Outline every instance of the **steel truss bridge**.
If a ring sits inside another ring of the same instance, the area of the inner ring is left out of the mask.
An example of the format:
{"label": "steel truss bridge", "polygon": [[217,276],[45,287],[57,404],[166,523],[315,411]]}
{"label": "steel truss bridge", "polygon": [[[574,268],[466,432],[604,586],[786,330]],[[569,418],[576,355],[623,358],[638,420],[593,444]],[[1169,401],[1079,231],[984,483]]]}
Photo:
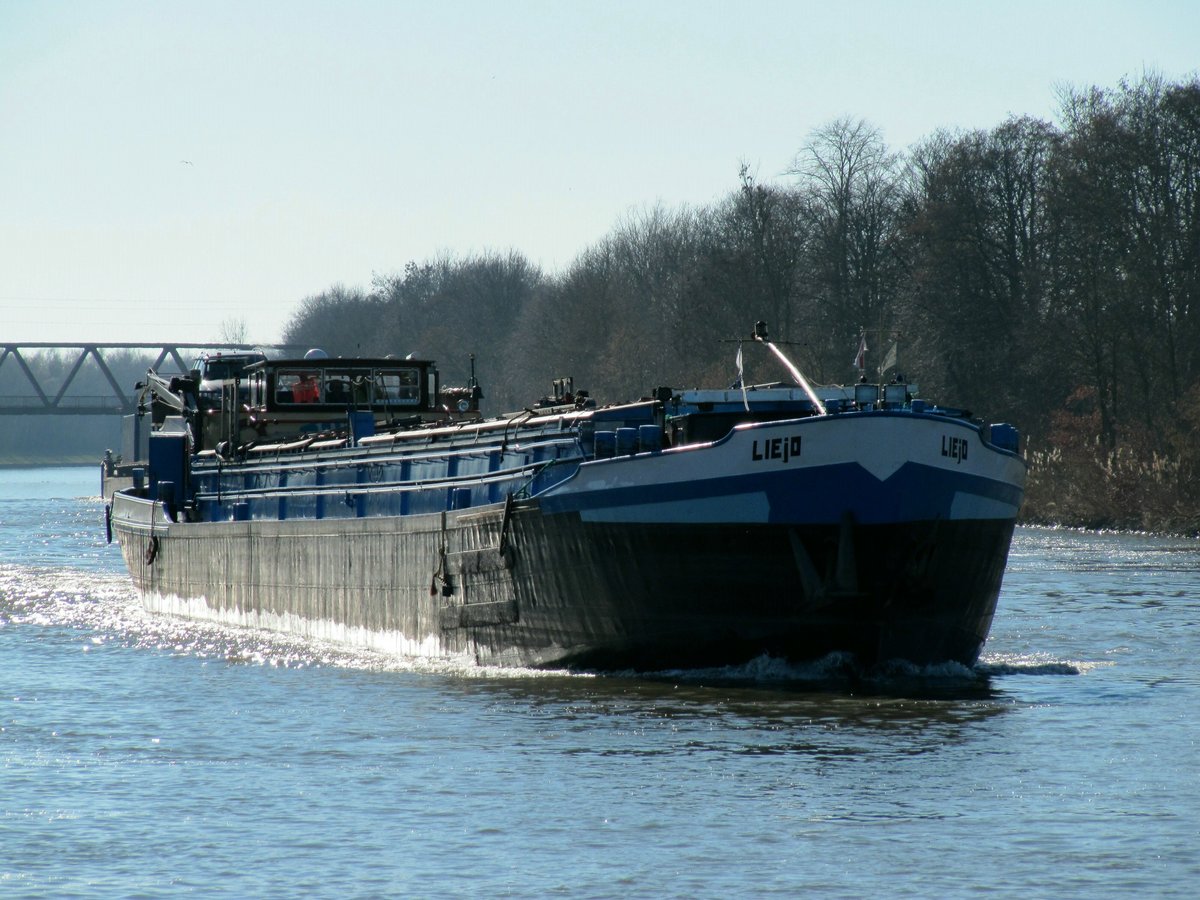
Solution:
{"label": "steel truss bridge", "polygon": [[[181,375],[191,368],[181,352],[193,357],[197,351],[291,351],[298,348],[287,345],[220,343],[79,343],[27,342],[0,344],[0,375],[8,364],[20,370],[33,393],[10,394],[11,384],[0,395],[0,415],[85,415],[128,414],[136,411],[137,399],[133,384],[121,386],[105,360],[105,354],[117,351],[144,351],[146,355],[158,353],[150,368],[157,370],[169,361]],[[75,356],[74,362],[61,382],[54,388],[42,384],[26,357],[41,350]],[[110,391],[97,393],[89,387],[70,391],[78,375],[86,369],[95,369],[101,377],[88,376],[89,383],[101,388],[107,386]],[[94,366],[86,366],[90,359]]]}

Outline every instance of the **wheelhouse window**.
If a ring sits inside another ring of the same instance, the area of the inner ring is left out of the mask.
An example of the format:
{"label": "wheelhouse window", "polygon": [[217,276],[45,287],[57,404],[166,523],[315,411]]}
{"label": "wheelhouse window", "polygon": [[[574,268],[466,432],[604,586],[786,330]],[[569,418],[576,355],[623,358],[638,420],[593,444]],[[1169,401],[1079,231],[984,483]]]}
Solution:
{"label": "wheelhouse window", "polygon": [[321,372],[314,370],[281,369],[277,372],[275,382],[275,399],[278,404],[309,404],[322,402]]}
{"label": "wheelhouse window", "polygon": [[339,405],[351,405],[359,406],[368,403],[370,394],[369,383],[362,370],[350,369],[327,369],[325,373],[324,390],[324,402]]}
{"label": "wheelhouse window", "polygon": [[419,406],[421,401],[420,390],[420,370],[415,368],[392,370],[380,370],[375,373],[375,402],[395,406]]}

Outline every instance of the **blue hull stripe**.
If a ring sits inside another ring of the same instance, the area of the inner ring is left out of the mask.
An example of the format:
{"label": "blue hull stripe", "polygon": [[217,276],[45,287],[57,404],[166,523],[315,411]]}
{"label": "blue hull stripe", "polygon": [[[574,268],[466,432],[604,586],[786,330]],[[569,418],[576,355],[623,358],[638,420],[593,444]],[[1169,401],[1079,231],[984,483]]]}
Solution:
{"label": "blue hull stripe", "polygon": [[[955,514],[956,509],[972,507],[960,501],[964,495],[990,501],[981,507],[993,509],[993,515],[969,517],[1005,518],[1015,516],[1022,495],[1019,486],[909,462],[882,483],[855,463],[748,474],[662,485],[649,483],[635,486],[557,495],[552,491],[539,499],[545,513],[578,512],[584,520],[622,521],[622,510],[628,511],[627,521],[663,521],[662,514],[651,511],[657,506],[671,507],[675,504],[697,504],[705,500],[726,500],[734,508],[726,519],[749,521],[735,512],[760,507],[766,517],[753,520],[768,524],[836,524],[848,510],[862,524],[882,524],[968,517]],[[686,510],[681,506],[681,522],[696,521],[697,509]]]}

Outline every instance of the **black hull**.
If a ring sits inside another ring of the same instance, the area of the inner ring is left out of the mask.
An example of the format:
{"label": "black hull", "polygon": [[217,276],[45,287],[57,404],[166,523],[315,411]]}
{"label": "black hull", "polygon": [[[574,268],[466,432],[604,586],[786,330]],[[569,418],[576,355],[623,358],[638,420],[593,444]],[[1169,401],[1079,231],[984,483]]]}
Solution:
{"label": "black hull", "polygon": [[131,572],[151,608],[427,655],[466,656],[486,664],[644,670],[737,664],[764,654],[800,662],[844,651],[867,665],[897,658],[920,664],[952,661],[973,665],[990,628],[1013,528],[1012,520],[967,520],[860,526],[847,517],[839,526],[625,524],[584,522],[575,513],[544,514],[535,501],[441,514],[333,522],[168,523],[150,503],[117,497],[113,522]]}
{"label": "black hull", "polygon": [[795,661],[816,659],[835,652],[849,653],[866,665],[897,659],[923,664],[951,661],[973,666],[991,627],[1014,523],[994,520],[859,526],[848,520],[838,527],[585,524],[566,516],[526,516],[514,522],[518,554],[514,566],[522,622],[477,630],[475,641],[503,655],[511,645],[558,647],[566,651],[559,661],[588,668],[651,669],[737,664],[764,654]]}

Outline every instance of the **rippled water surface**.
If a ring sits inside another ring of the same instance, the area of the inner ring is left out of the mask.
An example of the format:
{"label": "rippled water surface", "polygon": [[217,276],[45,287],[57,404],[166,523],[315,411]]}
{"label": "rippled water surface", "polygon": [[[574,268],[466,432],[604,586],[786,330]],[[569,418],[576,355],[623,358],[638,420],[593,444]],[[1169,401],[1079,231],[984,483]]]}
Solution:
{"label": "rippled water surface", "polygon": [[735,670],[615,677],[472,669],[397,659],[254,632],[150,617],[138,606],[114,546],[105,546],[95,469],[0,470],[0,896],[474,897],[991,896],[1193,896],[1200,879],[1200,544],[1192,540],[1040,530],[1019,530],[991,638],[977,669],[896,670],[866,679],[838,658],[798,669],[765,659]]}

